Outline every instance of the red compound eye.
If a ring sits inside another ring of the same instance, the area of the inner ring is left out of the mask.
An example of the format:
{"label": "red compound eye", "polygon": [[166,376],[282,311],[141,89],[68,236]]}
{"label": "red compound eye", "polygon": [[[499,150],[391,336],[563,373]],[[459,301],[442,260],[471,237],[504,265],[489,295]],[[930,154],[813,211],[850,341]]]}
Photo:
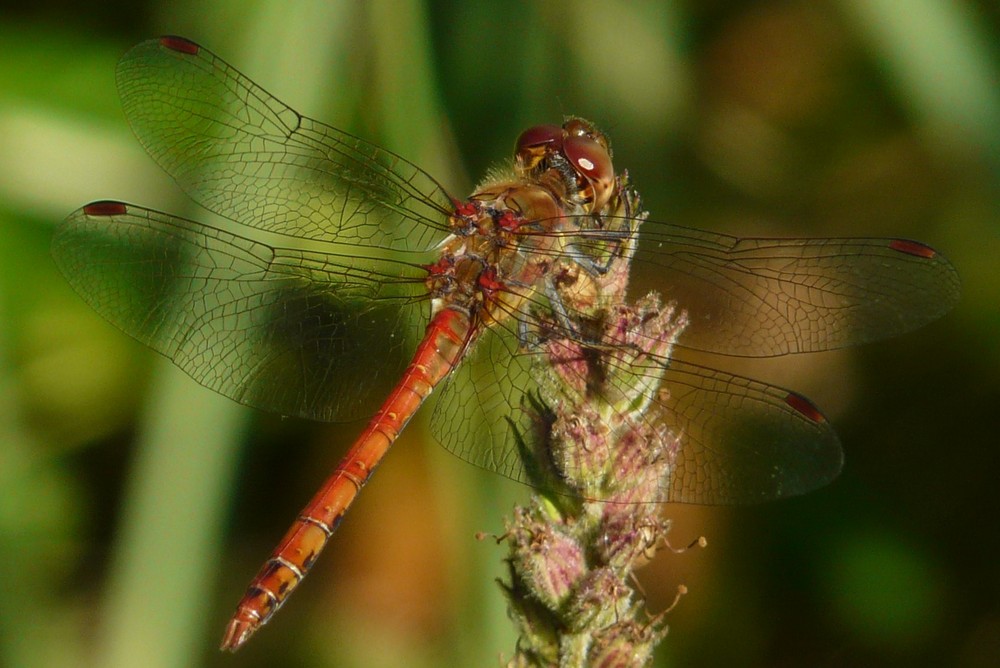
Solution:
{"label": "red compound eye", "polygon": [[597,142],[587,137],[575,136],[566,139],[563,146],[563,152],[577,171],[589,179],[605,179],[613,176],[613,167],[610,157],[605,149]]}
{"label": "red compound eye", "polygon": [[592,123],[580,118],[572,118],[566,122],[563,126],[566,136],[574,137],[572,136],[586,137],[598,142],[610,156],[611,152],[606,138]]}
{"label": "red compound eye", "polygon": [[531,170],[548,154],[561,148],[564,134],[563,129],[556,125],[541,125],[530,128],[522,133],[518,138],[515,145],[515,158],[522,169]]}
{"label": "red compound eye", "polygon": [[572,118],[563,125],[563,128],[568,136],[593,136],[596,132],[594,127],[588,122],[580,118]]}
{"label": "red compound eye", "polygon": [[563,143],[563,153],[570,163],[593,191],[589,198],[592,202],[591,209],[595,211],[601,209],[610,199],[614,185],[614,170],[611,158],[605,146],[588,136],[574,135],[565,139]]}
{"label": "red compound eye", "polygon": [[522,133],[518,138],[516,144],[516,151],[519,152],[525,149],[534,148],[549,144],[557,146],[562,141],[563,135],[563,130],[560,126],[554,125],[541,125],[530,128]]}

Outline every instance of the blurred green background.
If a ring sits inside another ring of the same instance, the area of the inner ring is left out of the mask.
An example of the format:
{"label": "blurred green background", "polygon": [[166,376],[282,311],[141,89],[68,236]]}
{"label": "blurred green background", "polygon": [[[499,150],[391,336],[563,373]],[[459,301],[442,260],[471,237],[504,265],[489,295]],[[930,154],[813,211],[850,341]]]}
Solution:
{"label": "blurred green background", "polygon": [[676,546],[705,534],[709,548],[660,556],[639,575],[653,613],[667,608],[680,583],[691,591],[670,614],[658,666],[996,665],[1000,654],[1000,276],[1000,8],[989,0],[877,0],[653,3],[287,2],[110,2],[93,7],[57,0],[2,7],[0,60],[0,556],[0,666],[494,666],[515,644],[496,583],[505,549],[474,534],[502,531],[502,516],[530,491],[463,464],[434,444],[421,417],[397,445],[303,587],[277,617],[234,658],[214,650],[226,621],[249,579],[360,426],[318,425],[257,414],[206,391],[92,314],[59,277],[47,252],[52,229],[69,211],[95,198],[119,198],[190,215],[198,213],[144,154],[120,114],[114,83],[115,60],[133,43],[164,33],[182,34],[207,46],[298,110],[382,144],[426,167],[458,195],[507,154],[521,129],[578,113],[610,133],[618,167],[628,167],[654,218],[743,235],[879,235],[921,239],[949,255],[964,278],[959,309],[918,333],[855,350],[723,367],[801,390],[835,422],[847,452],[845,473],[832,486],[804,498],[749,508],[666,507]]}

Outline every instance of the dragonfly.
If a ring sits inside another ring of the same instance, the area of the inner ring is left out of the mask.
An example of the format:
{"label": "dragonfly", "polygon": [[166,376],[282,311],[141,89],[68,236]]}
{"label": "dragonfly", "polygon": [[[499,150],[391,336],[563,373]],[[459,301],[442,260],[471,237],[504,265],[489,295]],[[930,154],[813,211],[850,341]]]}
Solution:
{"label": "dragonfly", "polygon": [[[607,137],[581,118],[530,128],[518,137],[510,169],[490,177],[467,199],[454,198],[433,176],[391,151],[298,113],[208,50],[182,37],[168,36],[140,43],[123,55],[115,75],[126,117],[146,151],[194,201],[216,216],[207,223],[120,201],[98,200],[75,211],[58,227],[51,245],[57,266],[84,300],[118,328],[169,358],[198,383],[250,407],[321,421],[371,420],[291,526],[250,584],[225,630],[221,649],[234,651],[268,621],[307,574],[358,494],[409,421],[436,387],[440,393],[430,424],[442,446],[473,464],[531,484],[516,441],[532,428],[531,396],[538,396],[530,368],[541,337],[555,335],[591,346],[574,306],[560,296],[566,275],[593,276],[605,271],[643,222],[633,263],[656,274],[664,295],[686,312],[688,323],[677,347],[732,356],[765,357],[829,350],[899,335],[944,315],[958,300],[959,280],[953,265],[933,248],[913,240],[881,238],[794,239],[740,238],[644,219],[626,172],[616,173]],[[748,504],[805,493],[830,482],[842,468],[842,448],[832,427],[817,407],[799,393],[698,364],[664,359],[657,415],[683,442],[662,502]]]}

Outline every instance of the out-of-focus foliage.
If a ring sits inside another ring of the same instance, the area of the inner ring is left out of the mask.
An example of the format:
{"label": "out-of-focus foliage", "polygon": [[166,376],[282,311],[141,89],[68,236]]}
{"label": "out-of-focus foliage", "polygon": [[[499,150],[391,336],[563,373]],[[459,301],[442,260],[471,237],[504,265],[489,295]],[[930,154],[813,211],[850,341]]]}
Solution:
{"label": "out-of-focus foliage", "polygon": [[[572,113],[593,120],[613,138],[616,165],[628,168],[654,218],[738,234],[902,236],[926,241],[952,258],[964,279],[963,301],[957,311],[922,331],[865,349],[726,367],[803,391],[824,408],[837,425],[848,458],[845,473],[833,486],[800,500],[738,509],[667,507],[677,547],[706,534],[709,548],[662,554],[640,575],[653,611],[666,608],[681,582],[691,591],[671,613],[661,665],[992,665],[1000,651],[1000,497],[997,493],[1000,380],[1000,87],[1000,11],[990,2],[860,0],[663,3],[276,2],[107,3],[98,12],[74,3],[38,2],[5,10],[0,21],[0,415],[0,548],[7,570],[0,582],[0,664],[8,666],[378,666],[491,665],[514,645],[494,579],[504,550],[473,533],[496,531],[519,489],[444,455],[416,422],[380,470],[299,595],[235,658],[218,655],[215,641],[245,584],[296,512],[331,468],[358,425],[315,425],[252,414],[207,393],[96,317],[65,285],[47,255],[50,231],[67,212],[94,198],[115,197],[197,216],[132,138],[118,106],[113,77],[116,58],[131,44],[161,33],[183,34],[210,47],[294,108],[380,143],[422,165],[459,195],[508,154],[519,131]],[[638,276],[636,291],[654,286],[656,277]]]}

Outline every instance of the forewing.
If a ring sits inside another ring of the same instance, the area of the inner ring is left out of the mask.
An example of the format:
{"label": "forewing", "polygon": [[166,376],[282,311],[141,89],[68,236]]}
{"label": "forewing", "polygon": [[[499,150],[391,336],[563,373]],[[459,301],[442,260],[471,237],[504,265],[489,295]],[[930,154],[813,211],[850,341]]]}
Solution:
{"label": "forewing", "polygon": [[123,56],[117,67],[117,82],[125,114],[142,145],[193,199],[215,213],[252,227],[303,238],[401,250],[427,250],[444,237],[451,200],[432,177],[394,153],[296,113],[209,51],[182,38],[166,37],[138,44]]}
{"label": "forewing", "polygon": [[834,349],[892,337],[917,328],[943,315],[957,303],[960,288],[957,271],[945,257],[921,243],[897,239],[742,239],[647,220],[640,233],[640,248],[633,264],[634,275],[648,278],[642,285],[654,287],[688,313],[690,322],[679,343],[682,347],[740,356],[769,356]]}

